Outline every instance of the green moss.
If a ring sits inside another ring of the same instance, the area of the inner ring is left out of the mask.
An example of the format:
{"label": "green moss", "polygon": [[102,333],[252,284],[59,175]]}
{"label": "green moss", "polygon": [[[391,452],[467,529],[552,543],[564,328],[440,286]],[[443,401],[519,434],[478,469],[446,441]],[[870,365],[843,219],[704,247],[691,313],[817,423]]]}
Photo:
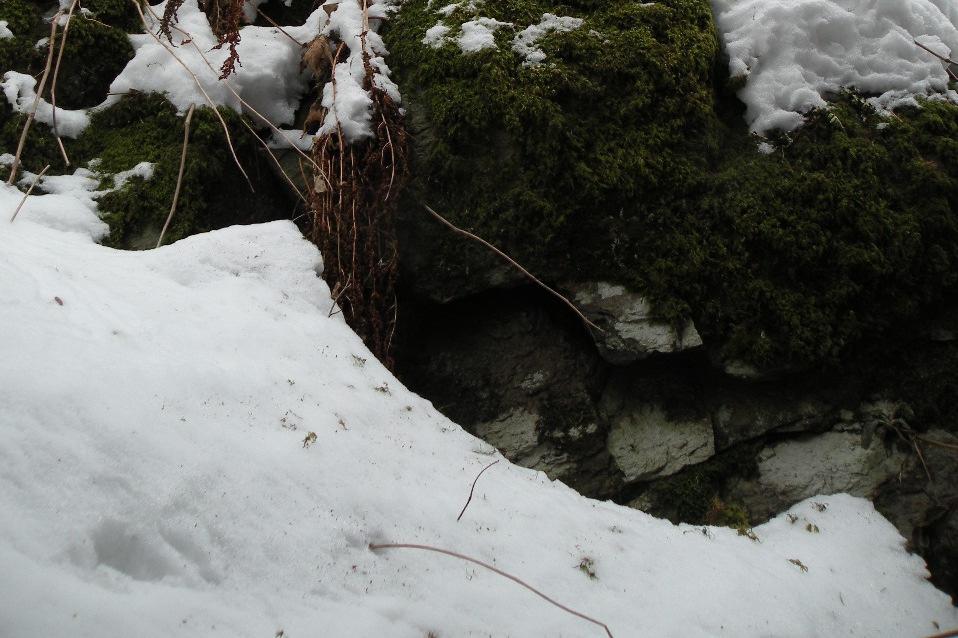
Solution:
{"label": "green moss", "polygon": [[[720,454],[705,462],[688,468],[675,475],[662,479],[651,486],[645,496],[650,504],[649,513],[679,523],[725,525],[737,528],[748,528],[748,516],[746,511],[738,505],[723,503],[720,497],[725,481],[734,476],[749,477],[757,471],[755,459],[762,442],[743,444]],[[721,508],[715,508],[717,502],[722,504]]]}
{"label": "green moss", "polygon": [[[778,135],[776,153],[762,156],[744,126],[731,83],[718,58],[710,7],[706,0],[670,0],[647,7],[634,3],[588,2],[590,10],[529,0],[487,0],[476,12],[523,28],[547,11],[584,17],[582,29],[549,35],[538,43],[548,56],[544,65],[526,68],[510,45],[515,30],[503,26],[496,32],[497,48],[463,55],[454,42],[435,50],[421,43],[425,31],[442,19],[454,30],[473,15],[460,7],[448,19],[427,8],[425,0],[410,0],[385,34],[394,71],[403,89],[414,139],[414,181],[405,207],[416,211],[424,200],[453,221],[498,245],[546,280],[610,279],[647,294],[665,318],[692,318],[710,346],[724,356],[767,367],[799,368],[839,362],[850,346],[917,317],[958,286],[958,221],[952,209],[958,198],[958,105],[929,101],[886,122],[856,95],[837,96],[829,109],[810,114],[808,123],[792,136]],[[467,280],[477,262],[458,236],[447,234],[437,244],[426,267],[438,280]]]}
{"label": "green moss", "polygon": [[113,80],[133,57],[133,49],[125,32],[75,15],[71,21],[57,82],[57,104],[63,108],[74,109],[94,106],[105,100],[110,85]]}
{"label": "green moss", "polygon": [[33,47],[39,39],[49,36],[49,31],[42,19],[41,11],[35,4],[21,0],[3,0],[0,4],[0,20],[8,21],[8,27],[13,34],[13,38],[0,39],[0,74],[12,70],[24,73],[34,73],[42,69],[44,52],[39,51]]}
{"label": "green moss", "polygon": [[[537,43],[547,55],[547,64],[528,68],[510,47],[514,31],[503,26],[496,34],[498,48],[463,55],[454,43],[437,50],[420,44],[424,34],[440,17],[421,0],[407,2],[384,34],[409,113],[415,148],[413,198],[425,200],[452,219],[501,246],[537,271],[569,275],[583,265],[569,258],[592,249],[579,240],[596,229],[597,212],[621,211],[623,202],[636,203],[640,209],[680,187],[683,178],[701,171],[706,165],[694,149],[716,143],[710,83],[712,59],[717,47],[707,0],[670,0],[647,8],[636,2],[597,2],[589,13],[536,1],[496,0],[481,4],[480,14],[522,26],[537,23],[546,10],[579,16],[586,20],[580,30],[548,35]],[[434,263],[447,263],[455,273],[460,242],[451,240],[435,252]],[[460,8],[447,20],[451,24],[473,17]],[[640,214],[631,203],[630,214]]]}
{"label": "green moss", "polygon": [[[165,98],[156,94],[135,94],[121,100],[117,105],[93,115],[91,124],[78,141],[84,158],[99,158],[98,170],[107,175],[126,170],[143,161],[155,163],[153,178],[146,180],[134,177],[122,189],[100,197],[99,207],[104,220],[110,225],[111,233],[105,243],[114,247],[141,249],[153,247],[169,211],[176,183],[183,138],[183,120]],[[235,166],[218,120],[209,108],[196,109],[192,120],[189,148],[177,210],[164,241],[170,243],[184,237],[228,225],[259,222],[283,217],[286,212],[279,185],[259,154],[255,141],[243,128],[237,114],[227,109],[220,110],[230,129],[237,154],[244,159],[244,167],[255,179],[259,192],[253,193]]]}
{"label": "green moss", "polygon": [[129,0],[85,0],[83,7],[93,12],[95,19],[117,29],[130,33],[137,33],[142,32],[142,23],[138,13]]}

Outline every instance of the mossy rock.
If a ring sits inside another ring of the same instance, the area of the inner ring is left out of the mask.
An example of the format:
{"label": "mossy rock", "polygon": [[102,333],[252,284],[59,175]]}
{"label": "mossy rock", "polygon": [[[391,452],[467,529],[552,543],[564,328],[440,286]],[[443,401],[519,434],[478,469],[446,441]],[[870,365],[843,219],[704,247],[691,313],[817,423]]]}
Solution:
{"label": "mossy rock", "polygon": [[[533,1],[495,0],[479,3],[478,14],[515,25],[496,30],[496,48],[465,54],[453,42],[436,49],[421,43],[426,31],[440,21],[454,26],[475,16],[460,7],[445,19],[424,0],[411,0],[384,29],[391,65],[402,89],[414,146],[414,183],[406,207],[414,210],[422,200],[450,219],[498,245],[537,272],[556,278],[585,269],[602,270],[602,263],[582,264],[578,258],[591,255],[596,247],[582,245],[577,238],[599,229],[596,224],[604,214],[619,214],[625,201],[633,215],[637,198],[654,202],[679,188],[685,177],[702,171],[706,165],[697,148],[717,144],[711,80],[712,64],[718,48],[708,0],[670,0],[646,6],[638,2],[595,2],[584,8]],[[537,24],[546,12],[583,18],[583,26],[570,32],[552,32],[536,43],[547,55],[544,63],[529,67],[512,48],[512,37],[528,25]],[[432,264],[442,277],[465,276],[468,265],[458,260],[467,240],[449,235],[432,249]]]}
{"label": "mossy rock", "polygon": [[[757,153],[757,140],[746,130],[720,58],[708,0],[668,0],[650,5],[598,1],[552,6],[531,0],[486,0],[472,14],[461,6],[445,18],[421,0],[407,2],[385,32],[392,67],[403,91],[413,143],[413,178],[403,209],[414,270],[405,277],[434,298],[452,297],[448,289],[485,276],[497,259],[420,216],[421,203],[427,203],[456,223],[499,246],[546,281],[598,279],[620,283],[649,297],[663,318],[692,319],[717,359],[747,362],[761,369],[793,370],[840,364],[850,347],[918,317],[957,289],[958,281],[958,222],[952,203],[958,201],[958,105],[929,101],[888,118],[873,111],[858,95],[834,95],[829,109],[810,113],[807,124],[795,134],[777,136],[773,154]],[[437,49],[422,43],[426,30],[441,22],[455,37],[459,25],[477,14],[515,24],[496,29],[496,48],[465,54],[450,40]],[[548,35],[537,43],[547,56],[542,65],[526,66],[512,48],[514,34],[546,12],[583,18],[581,29]]]}
{"label": "mossy rock", "polygon": [[[72,173],[75,167],[89,165],[104,177],[101,189],[113,189],[112,175],[132,168],[142,161],[154,163],[153,176],[147,180],[134,176],[121,188],[101,196],[98,201],[99,211],[112,231],[103,243],[117,248],[142,249],[154,247],[169,212],[176,184],[183,141],[183,118],[163,95],[134,93],[121,99],[117,104],[92,114],[90,126],[75,140],[63,139],[72,163],[71,167],[64,166],[52,133],[46,125],[34,122],[22,156],[25,170],[37,172],[46,164],[53,166],[49,174]],[[235,150],[253,183],[254,192],[235,164],[225,139],[221,124],[210,108],[197,108],[192,118],[190,140],[178,206],[163,243],[170,243],[187,236],[230,225],[256,223],[289,217],[291,208],[285,187],[272,170],[258,143],[247,131],[238,114],[226,108],[219,110],[230,132]],[[11,153],[22,129],[24,115],[10,113],[9,107],[1,107],[0,149]]]}
{"label": "mossy rock", "polygon": [[[86,157],[100,159],[96,170],[110,174],[129,169],[142,161],[155,162],[153,178],[146,180],[134,178],[123,188],[99,198],[99,210],[112,231],[106,243],[115,247],[139,249],[154,247],[169,211],[176,185],[183,140],[183,119],[163,96],[155,94],[133,94],[109,109],[93,114],[91,124],[78,141]],[[241,124],[239,115],[229,109],[219,109],[230,131],[234,147],[256,188],[254,193],[233,160],[220,123],[210,108],[197,108],[192,118],[189,147],[177,210],[163,242],[169,243],[190,235],[234,224],[249,224],[287,217],[289,207],[284,191],[259,149],[256,141]]]}

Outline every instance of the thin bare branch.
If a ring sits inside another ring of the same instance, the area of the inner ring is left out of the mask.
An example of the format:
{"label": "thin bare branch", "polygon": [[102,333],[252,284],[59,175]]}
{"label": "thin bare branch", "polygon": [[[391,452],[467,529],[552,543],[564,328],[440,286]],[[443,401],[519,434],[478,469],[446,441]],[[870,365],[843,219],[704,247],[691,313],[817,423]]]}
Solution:
{"label": "thin bare branch", "polygon": [[472,239],[484,245],[506,260],[513,266],[538,285],[560,300],[576,314],[586,325],[599,332],[606,332],[587,318],[571,301],[536,277],[514,260],[492,244],[477,236],[454,225],[434,210],[428,204],[423,204],[424,208],[432,215],[449,228],[456,232]]}
{"label": "thin bare branch", "polygon": [[473,482],[470,490],[468,498],[457,518],[457,522],[461,519],[472,499],[475,486],[480,476],[487,470],[500,461],[498,459],[488,464],[478,473]]}
{"label": "thin bare branch", "polygon": [[458,558],[476,564],[513,581],[534,593],[548,602],[572,615],[576,616],[603,628],[608,638],[614,637],[606,624],[561,604],[517,577],[512,575],[489,564],[474,558],[455,552],[428,545],[414,544],[370,544],[369,549],[375,551],[385,549],[399,549],[404,548],[430,551]]}
{"label": "thin bare branch", "polygon": [[[914,44],[941,60],[947,65],[958,65],[957,63],[946,56],[936,52],[928,47],[913,39]],[[945,68],[946,72],[953,80],[958,81],[958,75],[949,68],[951,67],[947,66]]]}
{"label": "thin bare branch", "polygon": [[273,26],[279,30],[283,34],[293,42],[303,48],[305,45],[297,40],[286,31],[285,29],[264,13],[257,7],[256,12],[262,17]]}
{"label": "thin bare branch", "polygon": [[158,249],[162,244],[163,240],[175,212],[182,184],[189,140],[190,128],[191,120],[195,109],[195,105],[191,105],[184,120],[184,132],[183,145],[179,167],[177,180],[170,211],[159,236],[156,246]]}
{"label": "thin bare branch", "polygon": [[248,175],[242,166],[235,152],[230,134],[226,123],[213,101],[203,87],[201,82],[193,71],[173,52],[172,48],[165,43],[153,33],[137,0],[131,0],[137,11],[144,26],[146,32],[172,56],[184,69],[191,77],[196,85],[203,95],[213,112],[220,122],[222,127],[231,153],[235,163],[246,180],[252,192],[256,192]]}
{"label": "thin bare branch", "polygon": [[10,224],[14,221],[23,206],[40,180],[50,167],[48,164],[36,177],[19,203],[10,219]]}
{"label": "thin bare branch", "polygon": [[56,112],[57,111],[56,100],[56,90],[58,75],[67,39],[69,29],[75,8],[79,0],[72,0],[66,17],[66,21],[63,31],[56,63],[53,73],[50,90],[52,111],[52,129],[61,153],[65,162],[66,166],[70,166],[70,161],[63,143],[58,131]]}
{"label": "thin bare branch", "polygon": [[952,630],[926,637],[927,638],[953,638],[958,637],[958,629]]}
{"label": "thin bare branch", "polygon": [[43,74],[32,105],[29,112],[20,137],[14,159],[10,169],[10,174],[7,181],[7,185],[13,185],[20,165],[20,160],[28,135],[31,126],[35,118],[36,111],[48,78],[51,68],[54,49],[59,18],[62,14],[62,11],[55,14],[51,22],[51,32],[48,44],[48,53]]}

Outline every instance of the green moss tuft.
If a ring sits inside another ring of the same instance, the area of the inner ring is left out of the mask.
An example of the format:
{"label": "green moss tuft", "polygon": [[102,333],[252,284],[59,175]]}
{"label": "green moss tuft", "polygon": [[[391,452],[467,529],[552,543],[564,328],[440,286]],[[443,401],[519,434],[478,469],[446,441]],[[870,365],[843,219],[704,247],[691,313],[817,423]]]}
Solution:
{"label": "green moss tuft", "polygon": [[38,51],[34,46],[38,40],[49,35],[48,27],[44,24],[40,10],[35,4],[21,0],[3,0],[0,4],[0,20],[8,21],[8,27],[13,34],[13,38],[0,39],[0,74],[12,70],[24,73],[35,73],[42,69],[45,52]]}
{"label": "green moss tuft", "polygon": [[95,19],[117,29],[130,33],[137,33],[142,32],[142,24],[138,13],[129,0],[84,0],[83,7],[93,12]]}
{"label": "green moss tuft", "polygon": [[108,27],[95,21],[75,15],[71,21],[57,83],[57,105],[69,109],[90,107],[101,103],[106,97],[110,84],[132,58],[134,53],[126,33],[120,29]]}

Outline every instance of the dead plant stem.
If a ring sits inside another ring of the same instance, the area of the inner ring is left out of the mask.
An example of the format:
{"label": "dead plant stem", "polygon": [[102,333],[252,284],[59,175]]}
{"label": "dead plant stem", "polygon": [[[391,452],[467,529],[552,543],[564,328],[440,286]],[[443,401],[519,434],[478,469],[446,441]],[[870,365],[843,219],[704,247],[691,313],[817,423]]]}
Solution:
{"label": "dead plant stem", "polygon": [[561,294],[543,282],[502,251],[490,243],[478,236],[465,230],[461,229],[454,225],[434,210],[428,204],[423,204],[424,208],[432,215],[445,225],[454,231],[478,242],[490,249],[503,258],[535,283],[550,293],[561,301],[573,311],[588,326],[599,332],[606,332],[587,318],[574,304]]}
{"label": "dead plant stem", "polygon": [[48,47],[48,53],[45,66],[39,87],[36,92],[34,100],[20,136],[14,159],[10,169],[10,174],[7,181],[7,185],[13,185],[20,165],[20,160],[30,128],[35,118],[36,112],[51,69],[54,47],[55,49],[56,34],[59,18],[62,14],[62,11],[58,11],[54,16],[51,22],[51,32]]}
{"label": "dead plant stem", "polygon": [[66,151],[65,147],[59,134],[57,122],[56,90],[58,75],[67,39],[69,29],[74,11],[79,0],[73,0],[70,5],[66,18],[66,22],[64,26],[52,79],[50,93],[51,97],[52,115],[52,128],[61,153],[65,162],[66,166],[70,166],[70,161]]}
{"label": "dead plant stem", "polygon": [[16,218],[21,209],[24,205],[34,189],[36,187],[40,180],[50,167],[48,164],[36,177],[19,203],[10,219],[11,224]]}
{"label": "dead plant stem", "polygon": [[385,549],[419,549],[443,554],[476,564],[513,581],[539,596],[548,602],[572,615],[576,616],[603,628],[608,638],[614,638],[608,626],[604,623],[561,604],[517,577],[480,560],[452,551],[428,545],[414,544],[374,544],[370,543],[369,548],[374,551]]}
{"label": "dead plant stem", "polygon": [[457,518],[457,522],[461,519],[472,499],[475,486],[482,474],[491,467],[499,462],[499,459],[498,459],[486,465],[476,476],[471,487],[468,498]]}
{"label": "dead plant stem", "polygon": [[182,184],[188,148],[191,120],[195,109],[195,105],[191,105],[186,115],[184,122],[184,132],[183,145],[176,184],[170,211],[159,236],[156,246],[158,249],[162,244],[163,240],[175,212]]}

